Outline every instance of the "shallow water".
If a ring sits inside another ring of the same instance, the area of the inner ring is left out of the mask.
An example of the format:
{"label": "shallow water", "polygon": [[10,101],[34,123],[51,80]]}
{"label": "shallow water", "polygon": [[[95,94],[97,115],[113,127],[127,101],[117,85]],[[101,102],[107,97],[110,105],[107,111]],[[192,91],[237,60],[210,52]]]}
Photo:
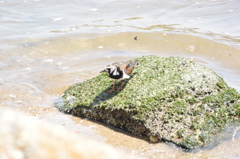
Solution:
{"label": "shallow water", "polygon": [[[106,142],[115,147],[142,158],[240,158],[240,129],[236,134],[234,143],[230,134],[212,149],[199,151],[194,153],[186,153],[170,144],[152,144],[132,136],[126,132],[103,124],[63,114],[53,107],[54,101],[70,86],[96,76],[105,65],[118,60],[126,60],[140,56],[153,54],[160,56],[179,56],[191,59],[202,65],[214,70],[218,75],[222,76],[229,85],[240,92],[240,20],[240,2],[236,0],[217,0],[189,1],[185,0],[172,2],[160,1],[98,1],[82,1],[72,0],[64,1],[50,0],[12,1],[0,0],[1,23],[0,30],[0,88],[0,106],[15,109],[43,120],[61,125],[72,131],[101,142]],[[229,128],[228,131],[234,132],[234,128]],[[137,36],[137,41],[133,38]]]}

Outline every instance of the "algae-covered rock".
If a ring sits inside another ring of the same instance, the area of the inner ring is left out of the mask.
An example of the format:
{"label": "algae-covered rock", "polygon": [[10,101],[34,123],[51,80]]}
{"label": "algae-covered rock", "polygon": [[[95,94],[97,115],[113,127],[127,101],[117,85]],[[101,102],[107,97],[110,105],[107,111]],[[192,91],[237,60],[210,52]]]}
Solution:
{"label": "algae-covered rock", "polygon": [[[135,59],[141,64],[135,68],[130,78],[126,83],[125,87],[121,91],[117,91],[112,94],[108,93],[114,81],[105,74],[101,74],[84,82],[71,87],[62,95],[62,102],[56,105],[61,111],[82,117],[86,117],[90,119],[97,120],[127,130],[133,134],[153,142],[165,141],[169,141],[187,149],[191,149],[203,146],[220,130],[228,123],[239,120],[240,114],[240,96],[235,89],[228,87],[221,77],[217,76],[214,72],[202,66],[179,57],[160,57],[152,56],[145,56]],[[122,83],[117,82],[118,86]]]}

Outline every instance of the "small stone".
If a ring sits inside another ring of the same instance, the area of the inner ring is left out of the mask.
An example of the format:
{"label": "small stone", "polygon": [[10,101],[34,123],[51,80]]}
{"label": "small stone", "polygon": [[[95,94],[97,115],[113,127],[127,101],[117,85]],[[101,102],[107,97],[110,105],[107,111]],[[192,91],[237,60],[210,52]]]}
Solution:
{"label": "small stone", "polygon": [[150,137],[150,141],[153,143],[156,143],[158,140],[158,136],[151,135]]}

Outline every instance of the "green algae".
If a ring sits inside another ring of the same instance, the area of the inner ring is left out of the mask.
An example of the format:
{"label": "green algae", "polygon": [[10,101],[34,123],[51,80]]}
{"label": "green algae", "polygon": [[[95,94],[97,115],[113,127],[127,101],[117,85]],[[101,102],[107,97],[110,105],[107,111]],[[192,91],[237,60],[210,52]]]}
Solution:
{"label": "green algae", "polygon": [[[113,95],[108,93],[111,88],[113,81],[104,73],[77,85],[73,86],[66,90],[62,97],[62,103],[56,105],[61,111],[103,122],[127,130],[133,134],[153,142],[164,141],[169,141],[187,149],[191,149],[204,146],[218,132],[228,123],[239,120],[240,114],[240,96],[235,89],[228,87],[221,77],[217,76],[214,72],[202,66],[179,57],[159,57],[151,55],[152,56],[145,56],[135,59],[141,64],[135,68],[129,81],[128,79],[122,91],[114,91]],[[122,82],[117,82],[118,88]]]}

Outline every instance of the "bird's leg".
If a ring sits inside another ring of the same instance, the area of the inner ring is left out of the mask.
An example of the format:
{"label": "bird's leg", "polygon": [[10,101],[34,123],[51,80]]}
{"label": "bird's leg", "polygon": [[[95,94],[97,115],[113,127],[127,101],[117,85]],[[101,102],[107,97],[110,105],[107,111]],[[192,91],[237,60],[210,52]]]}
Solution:
{"label": "bird's leg", "polygon": [[110,94],[114,92],[116,83],[116,80],[115,80],[111,90],[107,92],[111,93]]}
{"label": "bird's leg", "polygon": [[123,80],[121,85],[118,89],[118,90],[122,90],[123,85],[124,87],[125,81],[126,80]]}

